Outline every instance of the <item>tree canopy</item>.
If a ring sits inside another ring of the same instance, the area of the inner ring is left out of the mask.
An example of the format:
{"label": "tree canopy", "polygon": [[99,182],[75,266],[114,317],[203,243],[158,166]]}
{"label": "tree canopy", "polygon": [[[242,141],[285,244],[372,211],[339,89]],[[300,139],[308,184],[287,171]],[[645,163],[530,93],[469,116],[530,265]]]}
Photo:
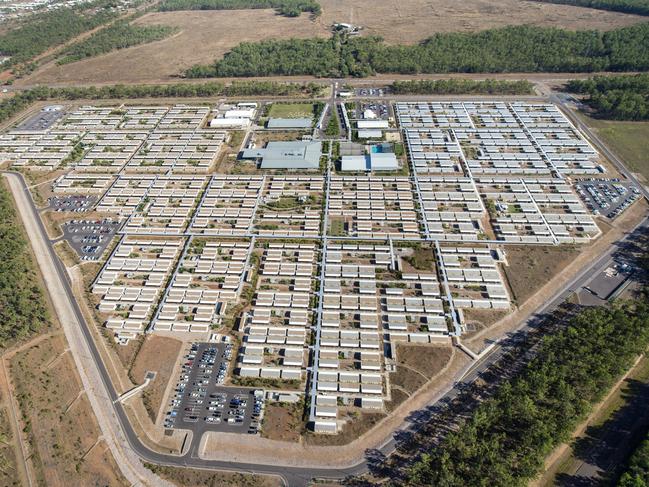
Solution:
{"label": "tree canopy", "polygon": [[472,33],[439,33],[417,45],[387,45],[378,37],[350,37],[336,33],[330,39],[305,39],[273,40],[241,43],[212,65],[196,65],[185,72],[187,77],[235,77],[284,75],[347,76],[362,77],[380,73],[411,74],[425,73],[538,72],[589,72],[605,70],[618,71],[649,70],[649,22],[606,32],[590,31],[576,31],[530,26],[513,26]]}
{"label": "tree canopy", "polygon": [[0,36],[0,54],[11,57],[4,65],[6,66],[14,66],[31,60],[35,57],[54,47],[58,46],[83,33],[110,21],[115,18],[117,14],[109,3],[99,2],[70,8],[62,8],[32,15],[23,21],[15,28],[5,33]]}
{"label": "tree canopy", "polygon": [[392,92],[399,95],[406,94],[478,94],[519,95],[529,94],[533,93],[533,84],[526,80],[518,80],[514,81],[489,79],[485,80],[453,79],[441,79],[439,80],[419,80],[397,81],[393,82],[390,86]]}
{"label": "tree canopy", "polygon": [[318,16],[321,12],[321,6],[314,0],[163,0],[159,6],[159,10],[164,11],[191,10],[220,10],[243,9],[263,9],[272,8],[276,9],[279,14],[290,17],[297,17],[303,12],[309,12]]}
{"label": "tree canopy", "polygon": [[59,64],[65,64],[117,50],[162,39],[168,36],[176,30],[172,27],[160,25],[144,26],[130,24],[128,20],[119,20],[108,26],[93,34],[89,37],[68,47],[62,53],[62,57],[56,62]]}
{"label": "tree canopy", "polygon": [[561,442],[567,440],[579,421],[585,417],[593,404],[602,398],[616,380],[630,367],[637,356],[645,351],[649,341],[649,305],[646,299],[631,303],[622,303],[609,308],[593,308],[581,312],[555,334],[545,337],[536,354],[515,377],[505,382],[493,396],[480,404],[471,416],[462,423],[458,429],[449,433],[438,447],[424,453],[409,469],[408,485],[511,487],[525,486],[539,471],[546,456]]}
{"label": "tree canopy", "polygon": [[649,487],[649,436],[640,444],[633,454],[626,469],[621,476],[617,484],[617,487]]}
{"label": "tree canopy", "polygon": [[22,233],[21,224],[18,220],[11,197],[4,183],[0,183],[0,347],[4,347],[11,341],[26,338],[48,324],[50,317],[46,306],[46,302],[29,248],[29,244]]}
{"label": "tree canopy", "polygon": [[584,7],[602,10],[614,11],[632,14],[643,15],[649,15],[649,0],[534,0],[539,2],[569,5]]}
{"label": "tree canopy", "polygon": [[585,80],[574,80],[568,83],[566,89],[571,92],[588,95],[585,102],[595,110],[596,117],[618,120],[649,120],[649,74],[639,74],[637,75],[605,76],[598,76]]}

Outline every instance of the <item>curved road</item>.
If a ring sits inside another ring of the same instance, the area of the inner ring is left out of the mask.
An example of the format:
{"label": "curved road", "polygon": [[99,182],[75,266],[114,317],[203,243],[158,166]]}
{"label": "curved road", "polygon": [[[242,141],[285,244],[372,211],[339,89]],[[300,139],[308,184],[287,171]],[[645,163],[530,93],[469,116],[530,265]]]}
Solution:
{"label": "curved road", "polygon": [[[5,172],[6,176],[20,183],[29,208],[20,208],[23,218],[27,216],[36,223],[37,234],[30,234],[30,239],[40,239],[48,249],[47,256],[56,272],[58,284],[65,294],[74,313],[80,331],[90,353],[88,357],[81,357],[87,369],[95,368],[100,378],[99,391],[87,391],[89,395],[98,392],[99,396],[109,398],[117,423],[110,426],[115,429],[113,438],[124,438],[127,445],[121,445],[123,449],[133,451],[140,460],[159,465],[205,469],[226,470],[280,476],[286,485],[295,486],[307,485],[313,478],[339,479],[364,473],[368,468],[368,460],[343,468],[295,467],[279,465],[264,465],[249,463],[205,460],[198,457],[199,438],[194,438],[187,452],[182,456],[158,453],[151,450],[142,443],[133,429],[123,408],[97,348],[89,327],[75,299],[66,270],[56,255],[43,224],[22,176],[15,173]],[[397,435],[402,433],[416,431],[419,425],[431,414],[429,410],[436,404],[455,398],[465,387],[473,382],[487,369],[502,356],[507,347],[507,339],[496,343],[488,353],[480,357],[463,376],[424,410],[411,414],[412,420],[407,420],[375,450],[386,456],[395,451]],[[612,257],[618,246],[614,243],[602,256],[580,272],[574,279],[562,288],[544,305],[536,311],[536,315],[553,310],[574,291],[580,288],[612,262]],[[535,315],[519,326],[518,332],[524,334],[530,331]],[[649,227],[649,219],[644,219],[635,230],[646,231]],[[17,201],[24,203],[25,197],[14,194]],[[646,189],[640,186],[646,196]]]}

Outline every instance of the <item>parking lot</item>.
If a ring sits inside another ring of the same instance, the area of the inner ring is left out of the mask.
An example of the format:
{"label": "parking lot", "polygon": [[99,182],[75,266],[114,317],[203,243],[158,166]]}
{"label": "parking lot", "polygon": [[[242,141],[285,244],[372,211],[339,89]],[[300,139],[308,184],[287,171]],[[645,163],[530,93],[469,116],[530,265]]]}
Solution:
{"label": "parking lot", "polygon": [[609,180],[604,179],[581,180],[576,183],[576,189],[582,199],[586,204],[589,210],[596,214],[600,214],[608,218],[613,219],[619,215],[635,201],[640,197],[640,192],[635,186],[624,183],[614,179]]}
{"label": "parking lot", "polygon": [[384,96],[388,91],[386,87],[382,87],[380,88],[357,88],[355,91],[356,96]]}
{"label": "parking lot", "polygon": [[60,212],[64,211],[69,212],[82,212],[89,211],[93,206],[96,200],[96,196],[92,196],[72,195],[74,196],[54,197],[48,198],[49,208],[55,211]]}
{"label": "parking lot", "polygon": [[388,120],[390,116],[390,111],[388,103],[376,102],[378,103],[370,102],[358,102],[356,109],[356,119],[373,119]]}
{"label": "parking lot", "polygon": [[65,238],[71,246],[83,260],[98,260],[105,250],[120,227],[120,221],[112,219],[104,219],[100,220],[72,220],[66,223],[62,226]]}
{"label": "parking lot", "polygon": [[60,109],[53,109],[49,110],[45,109],[18,125],[17,130],[38,131],[49,129],[55,122],[63,116],[65,112]]}
{"label": "parking lot", "polygon": [[180,379],[175,389],[164,423],[165,428],[190,429],[199,436],[206,431],[218,431],[247,434],[257,434],[263,413],[263,391],[250,388],[229,387],[221,385],[224,381],[234,353],[232,345],[224,343],[199,343],[193,345],[184,357]]}

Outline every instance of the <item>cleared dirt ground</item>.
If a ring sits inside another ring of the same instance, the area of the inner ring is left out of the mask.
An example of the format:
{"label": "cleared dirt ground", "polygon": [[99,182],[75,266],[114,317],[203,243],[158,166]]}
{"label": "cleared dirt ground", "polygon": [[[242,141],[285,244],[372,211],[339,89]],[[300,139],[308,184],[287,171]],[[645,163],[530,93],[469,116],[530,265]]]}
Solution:
{"label": "cleared dirt ground", "polygon": [[215,487],[230,487],[234,486],[243,487],[278,487],[283,485],[279,478],[275,477],[236,473],[221,471],[217,472],[149,465],[147,466],[161,477],[183,487],[202,487],[206,486]]}
{"label": "cleared dirt ground", "polygon": [[263,421],[262,436],[270,439],[284,441],[299,442],[303,431],[303,423],[302,419],[303,403],[292,404],[272,403],[266,406]]}
{"label": "cleared dirt ground", "polygon": [[156,376],[143,393],[144,404],[151,418],[154,423],[163,401],[166,388],[177,360],[178,355],[183,343],[174,339],[152,335],[148,335],[138,353],[129,374],[132,381],[137,384],[143,383],[147,371],[156,371]]}
{"label": "cleared dirt ground", "polygon": [[416,43],[437,32],[474,31],[509,25],[530,24],[534,25],[560,27],[570,29],[592,29],[607,30],[644,21],[643,17],[601,11],[584,8],[516,0],[465,0],[461,2],[454,0],[320,0],[324,14],[317,20],[326,27],[335,22],[347,22],[364,27],[364,35],[377,35],[382,37],[389,43]]}
{"label": "cleared dirt ground", "polygon": [[507,249],[507,260],[509,265],[503,267],[517,305],[521,305],[539,289],[561,271],[581,253],[578,247],[566,245],[561,247],[541,246],[517,247],[512,246]]}
{"label": "cleared dirt ground", "polygon": [[332,22],[350,22],[364,27],[364,35],[379,35],[389,43],[416,43],[438,32],[473,31],[508,25],[528,24],[576,29],[596,29],[607,30],[644,21],[644,17],[562,5],[543,4],[518,0],[467,0],[460,2],[448,0],[322,0],[323,14],[314,21],[307,14],[294,19],[276,15],[273,10],[204,11],[156,12],[141,17],[136,23],[144,25],[168,25],[180,29],[176,35],[160,41],[130,48],[63,66],[51,62],[17,84],[45,83],[50,84],[136,82],[169,81],[191,65],[210,63],[241,42],[277,38],[329,37]]}

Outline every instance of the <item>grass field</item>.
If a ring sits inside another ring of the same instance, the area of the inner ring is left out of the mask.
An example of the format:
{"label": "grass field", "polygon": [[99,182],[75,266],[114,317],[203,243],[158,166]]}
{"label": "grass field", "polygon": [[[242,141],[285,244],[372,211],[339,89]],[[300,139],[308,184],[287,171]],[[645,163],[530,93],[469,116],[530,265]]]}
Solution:
{"label": "grass field", "polygon": [[345,236],[346,234],[345,226],[345,222],[343,218],[333,217],[330,220],[330,225],[329,236]]}
{"label": "grass field", "polygon": [[64,66],[57,66],[54,62],[47,64],[16,84],[35,84],[63,85],[77,83],[101,83],[169,81],[194,64],[208,64],[221,57],[240,42],[279,38],[329,37],[332,22],[349,22],[362,26],[364,36],[376,35],[393,44],[400,43],[411,44],[419,42],[438,32],[473,31],[505,26],[526,24],[574,29],[593,29],[606,30],[646,21],[644,17],[578,7],[511,0],[468,0],[461,2],[450,0],[321,0],[323,14],[313,21],[308,15],[292,18],[278,16],[272,9],[260,10],[152,12],[135,21],[139,25],[164,25],[177,29],[177,34],[157,42],[136,46]]}
{"label": "grass field", "polygon": [[314,105],[309,103],[274,103],[269,110],[268,116],[272,118],[312,118],[314,111]]}
{"label": "grass field", "polygon": [[622,122],[597,120],[589,117],[581,116],[585,123],[592,127],[613,152],[623,159],[629,169],[643,178],[645,182],[649,182],[649,122]]}

